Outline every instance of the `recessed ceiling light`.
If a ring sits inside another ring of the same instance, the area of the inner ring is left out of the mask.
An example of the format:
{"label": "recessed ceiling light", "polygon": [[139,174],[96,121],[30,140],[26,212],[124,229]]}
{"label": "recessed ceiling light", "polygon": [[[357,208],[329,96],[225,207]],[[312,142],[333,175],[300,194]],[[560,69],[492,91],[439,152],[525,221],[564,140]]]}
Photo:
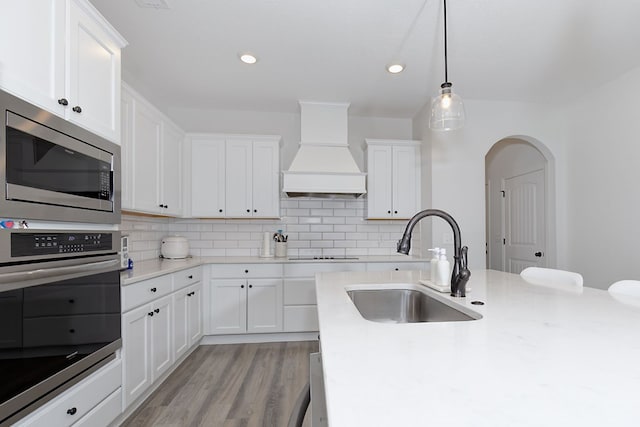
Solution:
{"label": "recessed ceiling light", "polygon": [[245,63],[248,64],[254,64],[257,62],[257,58],[253,55],[248,53],[245,53],[240,55],[240,60]]}
{"label": "recessed ceiling light", "polygon": [[396,74],[402,72],[404,69],[404,65],[400,64],[392,64],[387,66],[387,70],[389,73]]}

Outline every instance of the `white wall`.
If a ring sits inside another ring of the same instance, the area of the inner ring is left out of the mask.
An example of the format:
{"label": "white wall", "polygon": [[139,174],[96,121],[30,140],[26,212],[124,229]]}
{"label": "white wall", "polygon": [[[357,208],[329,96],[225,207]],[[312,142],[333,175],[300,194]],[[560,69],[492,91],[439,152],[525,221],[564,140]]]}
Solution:
{"label": "white wall", "polygon": [[[432,195],[430,208],[442,209],[450,213],[460,225],[463,244],[469,246],[469,263],[471,268],[485,268],[485,155],[493,144],[506,137],[527,136],[537,139],[548,147],[555,157],[557,170],[556,177],[557,186],[556,203],[558,209],[557,224],[558,230],[564,230],[565,206],[561,202],[565,196],[566,179],[563,172],[565,163],[564,132],[555,115],[543,106],[522,103],[474,100],[465,100],[467,123],[462,130],[451,132],[424,132],[425,144],[423,148],[431,150],[431,177]],[[444,238],[451,235],[451,231],[444,221],[436,219],[432,221],[432,246],[445,247],[452,252],[452,245],[443,243]],[[565,263],[565,249],[562,233],[558,233],[558,265]],[[426,107],[413,121],[423,124],[429,111]]]}
{"label": "white wall", "polygon": [[640,190],[638,186],[640,180],[640,67],[608,84],[589,93],[566,109],[569,142],[567,147],[568,169],[567,195],[568,215],[567,229],[568,239],[568,267],[583,274],[587,286],[605,288],[614,281],[622,279],[640,279],[640,266],[637,243],[640,233]]}

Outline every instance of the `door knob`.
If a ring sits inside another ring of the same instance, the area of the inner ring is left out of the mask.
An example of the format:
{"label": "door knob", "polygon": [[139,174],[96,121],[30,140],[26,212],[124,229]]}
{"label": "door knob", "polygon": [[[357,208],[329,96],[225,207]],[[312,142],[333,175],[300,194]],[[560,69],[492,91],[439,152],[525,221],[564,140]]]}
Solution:
{"label": "door knob", "polygon": [[543,255],[543,253],[539,251],[534,253],[535,257],[542,257]]}

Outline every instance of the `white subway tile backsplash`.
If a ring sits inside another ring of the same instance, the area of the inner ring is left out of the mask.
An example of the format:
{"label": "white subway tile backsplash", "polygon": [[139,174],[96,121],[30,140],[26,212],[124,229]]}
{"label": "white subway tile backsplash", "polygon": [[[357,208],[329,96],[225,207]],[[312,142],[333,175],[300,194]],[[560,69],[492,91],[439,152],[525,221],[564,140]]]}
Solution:
{"label": "white subway tile backsplash", "polygon": [[[275,233],[279,228],[289,237],[288,256],[347,256],[392,255],[396,254],[396,245],[407,223],[403,221],[368,221],[364,219],[365,200],[284,199],[280,200],[283,216],[280,220],[176,219],[123,215],[120,230],[130,238],[130,255],[135,262],[160,257],[160,240],[166,235],[182,235],[189,239],[192,256],[259,256],[264,232]],[[414,232],[412,241],[413,253],[420,247],[418,227]]]}

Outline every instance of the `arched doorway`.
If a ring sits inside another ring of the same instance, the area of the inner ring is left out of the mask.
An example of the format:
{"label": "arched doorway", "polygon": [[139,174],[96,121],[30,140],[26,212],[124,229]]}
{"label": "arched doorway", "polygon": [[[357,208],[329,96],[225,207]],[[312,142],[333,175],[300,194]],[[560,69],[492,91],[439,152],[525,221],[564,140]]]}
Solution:
{"label": "arched doorway", "polygon": [[529,266],[556,267],[555,210],[555,165],[553,156],[546,146],[534,138],[523,136],[511,136],[496,142],[487,153],[485,157],[486,223],[487,249],[487,268],[516,273]]}

